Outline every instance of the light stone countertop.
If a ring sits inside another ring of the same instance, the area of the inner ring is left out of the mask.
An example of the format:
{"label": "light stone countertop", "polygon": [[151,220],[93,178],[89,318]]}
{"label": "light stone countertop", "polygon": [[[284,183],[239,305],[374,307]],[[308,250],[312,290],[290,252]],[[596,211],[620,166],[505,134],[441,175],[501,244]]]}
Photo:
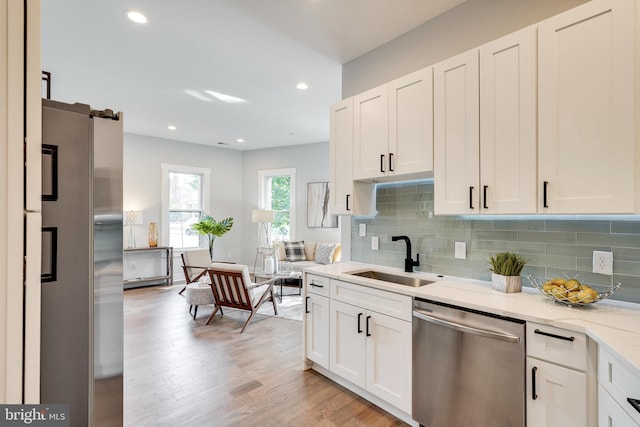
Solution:
{"label": "light stone countertop", "polygon": [[[586,334],[599,344],[612,350],[636,375],[640,377],[640,304],[630,303],[611,300],[604,300],[586,307],[569,307],[552,301],[533,288],[523,287],[523,292],[508,294],[493,290],[490,282],[484,281],[451,277],[419,272],[406,273],[401,269],[354,262],[346,262],[304,269],[305,273],[311,273],[411,296],[424,298],[533,322],[555,326]],[[431,284],[417,288],[355,276],[347,273],[369,270],[373,270],[437,281]]]}

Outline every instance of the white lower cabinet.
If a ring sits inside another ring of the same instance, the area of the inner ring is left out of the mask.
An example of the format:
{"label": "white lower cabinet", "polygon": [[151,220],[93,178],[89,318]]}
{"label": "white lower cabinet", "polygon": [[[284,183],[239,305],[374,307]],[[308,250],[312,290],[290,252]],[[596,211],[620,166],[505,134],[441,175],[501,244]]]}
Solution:
{"label": "white lower cabinet", "polygon": [[614,399],[601,385],[598,391],[598,427],[637,427],[639,426],[631,417]]}
{"label": "white lower cabinet", "polygon": [[595,364],[589,364],[589,348],[586,335],[547,325],[527,322],[527,368],[526,372],[527,382],[526,396],[527,406],[527,427],[585,427],[595,425],[595,412],[590,409],[595,403],[595,384],[591,383],[595,375]]}
{"label": "white lower cabinet", "polygon": [[326,369],[330,368],[329,367],[329,298],[324,296],[309,293],[306,298],[305,304],[306,314],[306,357]]}
{"label": "white lower cabinet", "polygon": [[399,319],[335,300],[330,301],[330,370],[338,375],[409,414],[411,413],[411,339],[412,327],[410,322]]}
{"label": "white lower cabinet", "polygon": [[598,426],[603,427],[640,427],[640,410],[627,399],[640,402],[640,375],[632,368],[607,349],[601,346],[598,352]]}
{"label": "white lower cabinet", "polygon": [[539,360],[531,357],[527,357],[527,382],[529,386],[527,403],[527,427],[543,427],[587,427],[587,411],[586,392],[587,382],[585,373],[576,371],[557,365]]}

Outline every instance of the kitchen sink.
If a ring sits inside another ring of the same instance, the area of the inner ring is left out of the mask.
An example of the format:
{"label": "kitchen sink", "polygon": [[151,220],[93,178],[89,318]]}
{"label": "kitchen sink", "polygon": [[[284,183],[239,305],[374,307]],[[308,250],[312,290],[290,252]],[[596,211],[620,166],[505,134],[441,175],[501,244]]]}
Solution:
{"label": "kitchen sink", "polygon": [[416,277],[410,277],[383,272],[372,270],[365,271],[351,273],[347,273],[356,276],[364,277],[366,278],[384,281],[407,286],[415,287],[419,287],[433,283],[434,281],[424,279]]}

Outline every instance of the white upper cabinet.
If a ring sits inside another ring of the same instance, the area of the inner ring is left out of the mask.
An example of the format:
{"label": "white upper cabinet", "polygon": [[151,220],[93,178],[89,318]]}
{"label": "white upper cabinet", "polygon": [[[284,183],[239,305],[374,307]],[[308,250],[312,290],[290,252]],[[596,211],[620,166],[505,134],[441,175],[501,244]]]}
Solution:
{"label": "white upper cabinet", "polygon": [[537,207],[536,190],[537,186],[536,95],[536,27],[529,27],[480,47],[480,177],[481,195],[480,212],[487,214],[535,214]]}
{"label": "white upper cabinet", "polygon": [[434,110],[435,196],[434,207],[436,214],[519,214],[536,212],[536,33],[535,27],[530,27],[434,65]]}
{"label": "white upper cabinet", "polygon": [[375,188],[372,183],[354,182],[352,174],[353,170],[353,98],[349,98],[331,106],[330,114],[331,126],[330,153],[330,168],[331,180],[330,197],[331,213],[336,214],[374,215],[376,207]]}
{"label": "white upper cabinet", "polygon": [[434,209],[436,214],[467,214],[478,213],[480,205],[479,194],[479,91],[478,50],[474,49],[434,65],[434,176],[435,180],[434,193]]}
{"label": "white upper cabinet", "polygon": [[433,69],[429,67],[393,81],[388,85],[389,103],[389,134],[388,153],[389,157],[388,170],[388,175],[403,175],[433,171]]}
{"label": "white upper cabinet", "polygon": [[354,154],[353,177],[357,180],[374,180],[385,177],[413,175],[424,177],[433,170],[433,96],[432,68],[428,67],[365,92],[354,97]]}
{"label": "white upper cabinet", "polygon": [[538,85],[539,107],[539,213],[633,213],[635,209],[634,74],[634,36],[635,2],[627,0],[595,0],[539,23],[539,76]]}
{"label": "white upper cabinet", "polygon": [[353,179],[368,179],[383,176],[387,173],[389,160],[388,151],[388,87],[386,84],[354,96],[354,141],[353,164]]}
{"label": "white upper cabinet", "polygon": [[330,197],[332,204],[332,209],[334,214],[348,214],[351,206],[348,206],[353,193],[352,162],[353,132],[353,98],[349,98],[331,106],[330,117],[331,122],[330,153],[331,180]]}

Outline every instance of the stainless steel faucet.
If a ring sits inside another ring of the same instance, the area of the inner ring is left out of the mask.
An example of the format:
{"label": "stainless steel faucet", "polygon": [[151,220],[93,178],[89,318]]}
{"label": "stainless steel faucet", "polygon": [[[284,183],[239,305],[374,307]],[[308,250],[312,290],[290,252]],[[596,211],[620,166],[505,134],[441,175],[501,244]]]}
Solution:
{"label": "stainless steel faucet", "polygon": [[410,240],[408,236],[400,235],[402,236],[392,236],[392,241],[403,240],[406,244],[406,250],[407,248],[406,254],[404,272],[413,272],[413,266],[419,266],[419,254],[416,254],[416,258],[415,262],[412,258],[412,253],[411,244]]}

